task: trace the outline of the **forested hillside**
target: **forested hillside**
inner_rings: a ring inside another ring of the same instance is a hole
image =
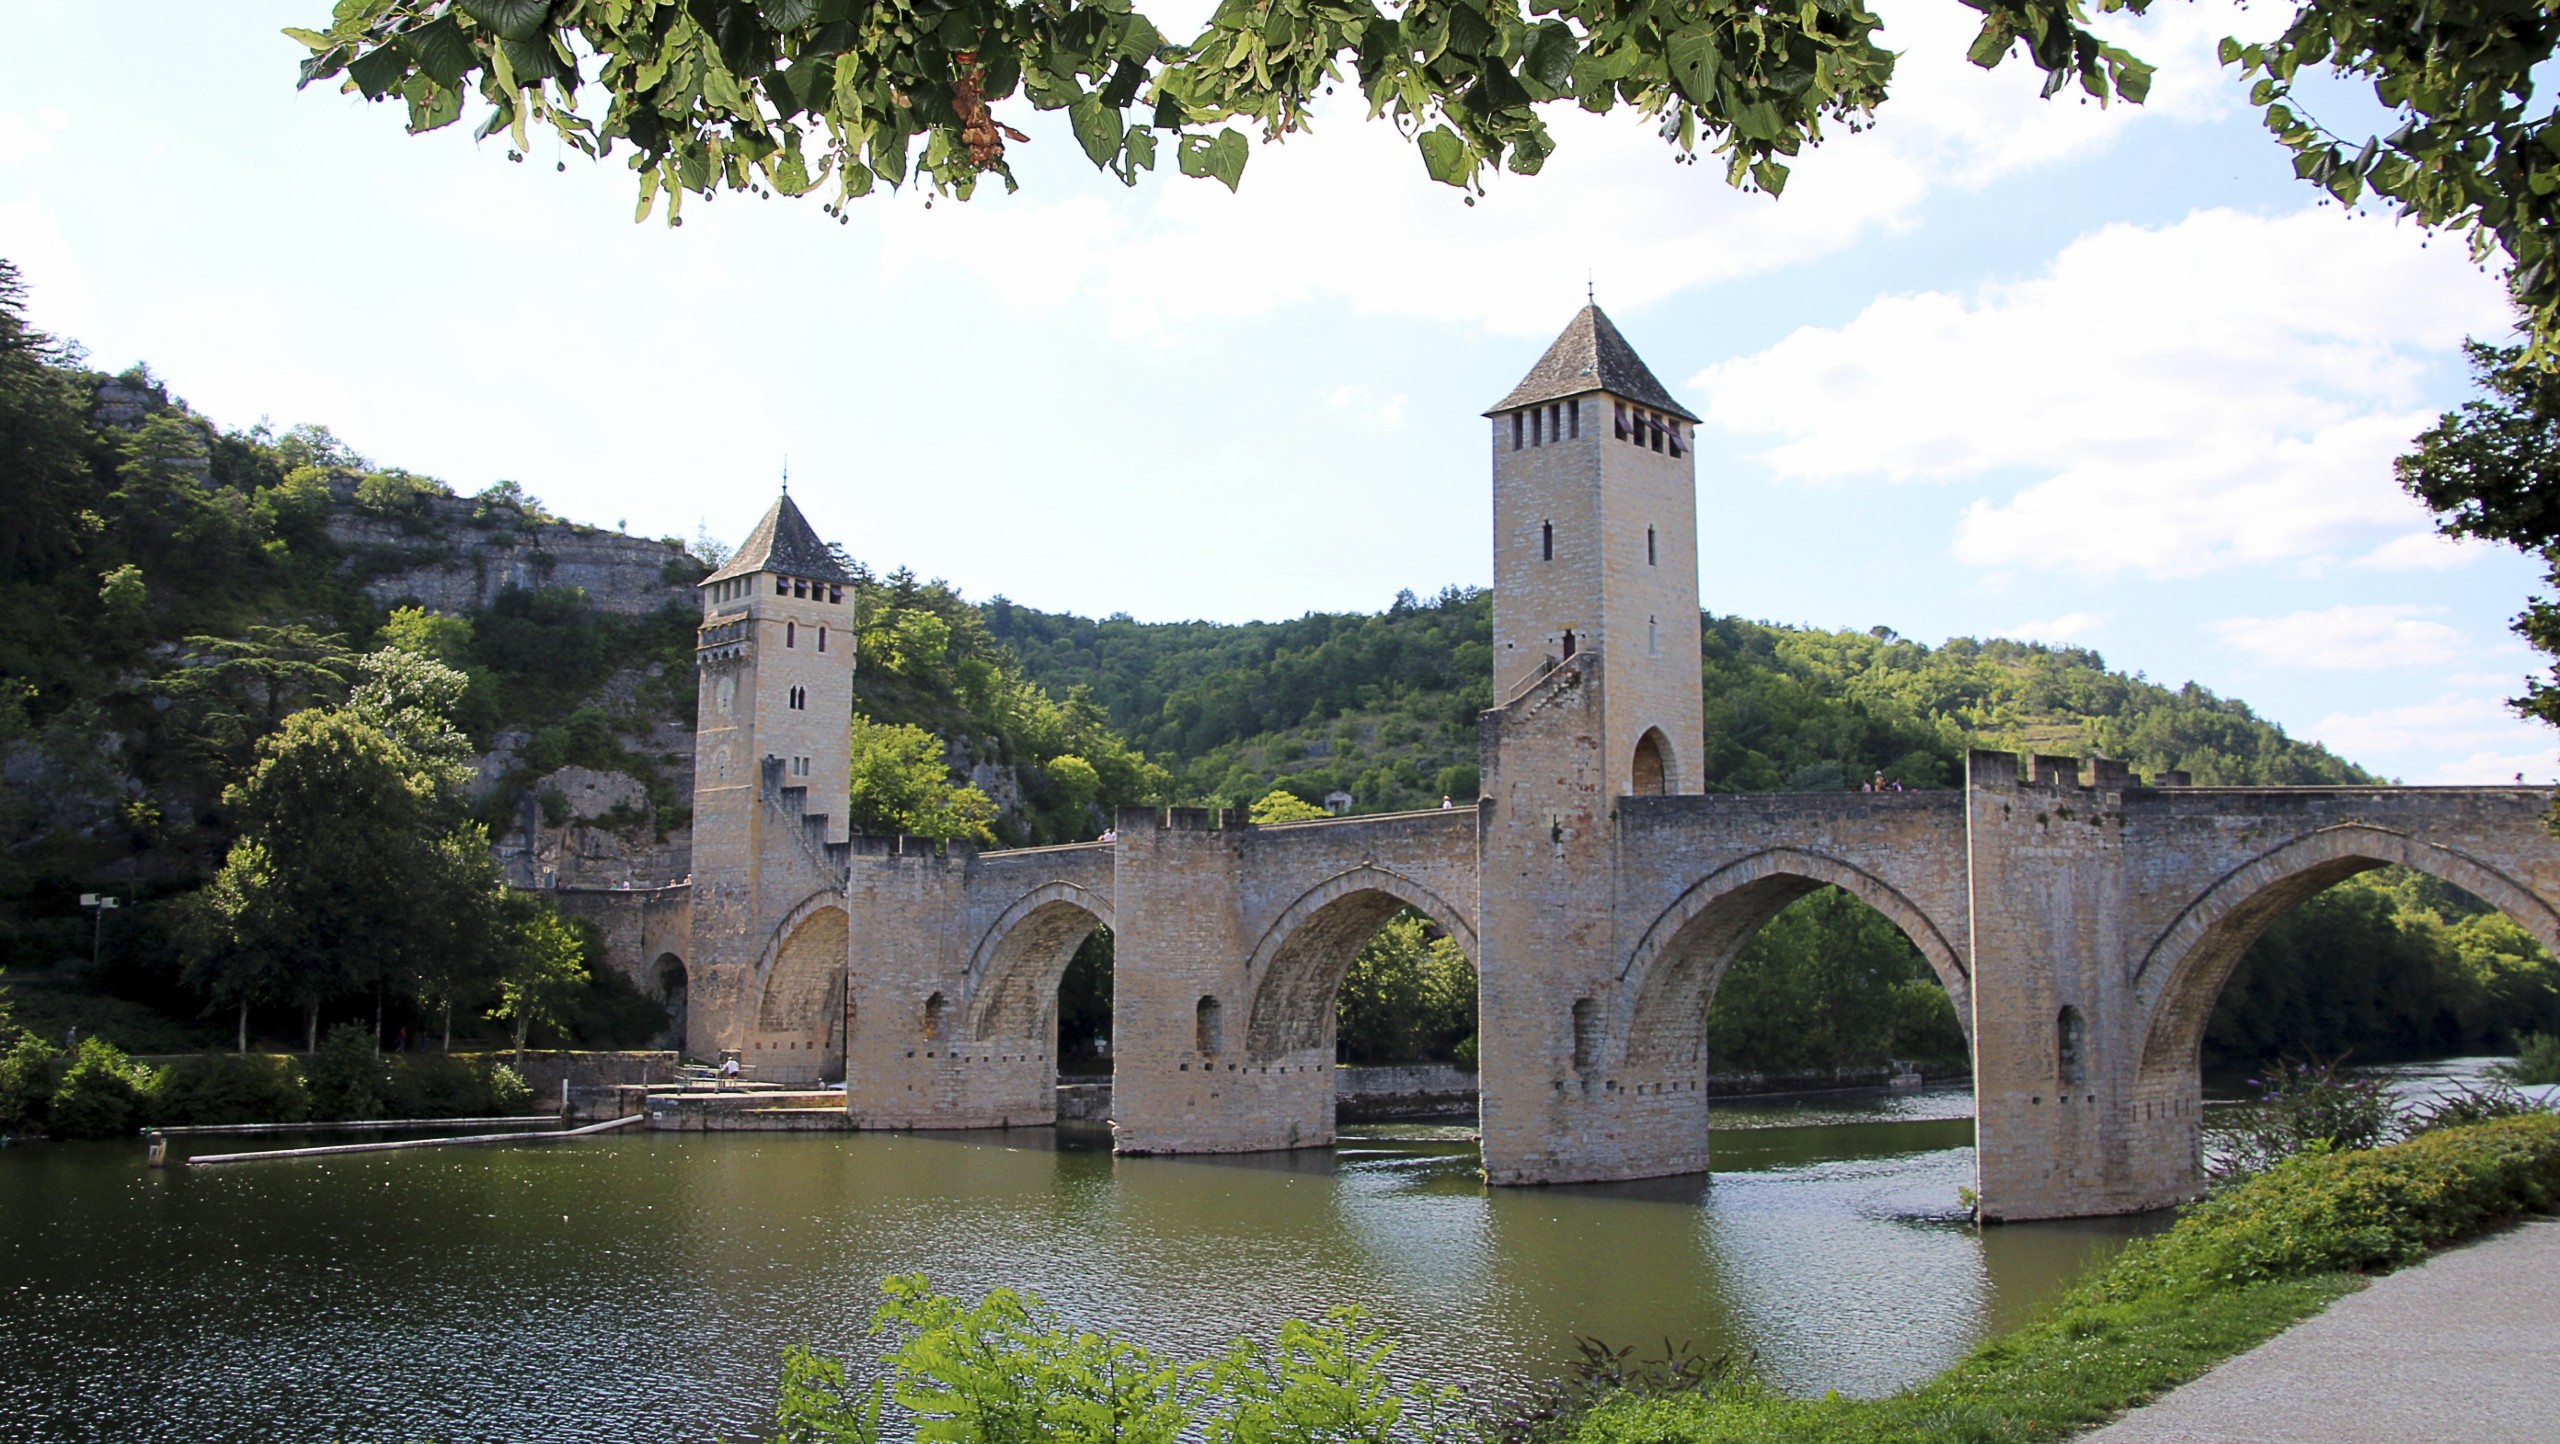
[[[1339,788],[1369,811],[1435,805],[1443,793],[1470,801],[1476,787],[1475,716],[1491,702],[1491,593],[1451,588],[1426,603],[1405,592],[1384,614],[1311,614],[1286,623],[1146,623],[1045,614],[998,597],[983,608],[989,633],[1011,646],[1032,678],[1056,690],[1084,689],[1140,748],[1171,757],[1178,789],[1190,797],[1250,800],[1276,784],[1312,802]],[[2247,706],[2189,684],[2177,690],[2109,671],[2094,651],[1962,638],[1932,648],[1879,629],[1833,633],[1709,615],[1704,632],[1706,788],[1716,791],[1840,790],[1882,773],[1913,788],[1953,786],[1969,745],[2119,757],[2145,773],[2179,767],[2203,785],[2375,781],[2367,772],[2254,716]]]

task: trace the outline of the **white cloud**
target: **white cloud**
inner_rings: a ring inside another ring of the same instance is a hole
[[[2361,713],[2335,713],[2309,728],[2309,735],[2342,755],[2389,771],[2389,759],[2397,754],[2420,764],[2404,781],[2425,784],[2492,784],[2512,781],[2519,772],[2531,782],[2552,780],[2560,741],[2549,728],[2516,716],[2501,700],[2489,696],[2447,694],[2425,702]]]
[[[2074,611],[2049,619],[2018,622],[1999,629],[2000,636],[2059,645],[2084,641],[2104,625],[2110,614],[2104,612]]]
[[[2467,565],[2493,549],[2491,544],[2473,539],[2447,537],[2432,530],[2404,534],[2381,544],[2356,560],[2355,565],[2382,570],[2443,570]]]
[[[1017,152],[1027,187],[1010,198],[987,191],[966,205],[882,204],[879,222],[890,276],[946,284],[959,272],[1025,309],[1102,299],[1115,336],[1172,341],[1188,323],[1258,315],[1311,300],[1543,339],[1596,273],[1604,303],[1631,309],[1682,291],[1835,255],[1876,231],[1904,228],[1926,197],[2091,151],[2142,119],[2201,118],[2223,103],[2210,43],[2246,13],[2218,4],[2130,24],[2131,43],[2172,77],[2145,108],[2040,99],[2041,72],[2020,60],[1986,73],[1963,58],[1978,21],[1965,9],[1921,0],[1882,0],[1883,43],[1903,54],[1874,130],[1853,136],[1838,128],[1798,164],[1782,202],[1730,190],[1712,156],[1686,167],[1638,116],[1595,117],[1566,105],[1546,111],[1560,148],[1537,177],[1498,176],[1473,206],[1456,189],[1427,183],[1415,147],[1384,122],[1370,122],[1354,86],[1318,104],[1314,131],[1253,150],[1241,191],[1161,173],[1136,188],[1050,200],[1081,164],[1061,119],[1013,105],[1006,117],[1034,138]]]
[[[1977,499],[1956,527],[1954,555],[1976,566],[2063,569],[2101,577],[2129,569],[2166,577],[2363,550],[2423,526],[2423,513],[2393,485],[2388,462],[2432,416],[2421,396],[2429,365],[2469,334],[2501,330],[2507,317],[2499,287],[2449,248],[2422,249],[2416,232],[2316,208],[2276,219],[2210,209],[2163,228],[2112,225],[2073,241],[2039,277],[1989,284],[1970,297],[1934,292],[1881,298],[1841,328],[1804,328],[1763,352],[1708,368],[1690,383],[1719,427],[1780,436],[1763,458],[1779,474],[1817,482],[1867,476],[1923,481],[2021,474],[2032,480],[2004,500]]]
[[[2374,604],[2340,606],[2270,618],[2240,616],[2208,623],[2207,630],[2238,649],[2279,665],[2330,670],[2366,670],[2439,664],[2470,652],[2466,638],[2452,626],[2422,618],[2443,611],[2440,607]]]
[[[13,112],[0,111],[0,167],[23,163],[49,147],[55,137],[68,127],[69,117],[61,110],[49,107],[38,111],[32,119]]]
[[[1386,392],[1364,385],[1348,385],[1334,389],[1327,397],[1327,405],[1332,409],[1346,413],[1374,426],[1392,428],[1403,423],[1408,398],[1402,392]]]

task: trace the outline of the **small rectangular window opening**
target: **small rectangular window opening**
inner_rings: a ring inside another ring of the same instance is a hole
[[[1676,457],[1686,455],[1682,440],[1682,426],[1676,419],[1669,426],[1669,453]]]
[[[1579,439],[1580,432],[1579,399],[1575,398],[1567,403],[1566,415],[1570,439]]]
[[[1657,540],[1657,532],[1655,527],[1647,527],[1647,557],[1648,565],[1654,565],[1658,563]],[[823,651],[823,638],[821,648]]]
[[[1523,449],[1526,423],[1522,412],[1513,412],[1512,449],[1516,451]]]
[[[788,578],[777,576],[776,581],[776,594],[780,596],[789,596],[789,582]]]
[[[1542,446],[1544,442],[1544,412],[1533,408],[1530,413],[1530,442],[1533,447]]]
[[[1615,417],[1615,435],[1617,439],[1626,439],[1628,435],[1628,416],[1626,404],[1617,401],[1614,405]]]
[[[840,605],[842,601],[842,589],[840,585],[830,585],[828,589],[828,602],[832,605]]]
[[[1552,561],[1554,553],[1554,530],[1552,522],[1544,522],[1542,526],[1542,560]]]
[[[822,653],[828,651],[828,629],[823,625],[818,628],[816,650]]]

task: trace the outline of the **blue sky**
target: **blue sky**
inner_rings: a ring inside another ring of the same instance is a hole
[[[2553,740],[2503,710],[2534,659],[2505,629],[2538,573],[2513,552],[2443,544],[2390,480],[2391,456],[2464,390],[2459,339],[2503,331],[2499,291],[2454,241],[2317,206],[2211,59],[2221,34],[2269,30],[2285,9],[2168,4],[2117,29],[2163,72],[2145,108],[2040,101],[2022,63],[1985,75],[1960,59],[1976,14],[1949,0],[1880,2],[1901,70],[1877,127],[1809,154],[1781,202],[1727,192],[1714,165],[1676,166],[1640,120],[1558,116],[1562,151],[1539,178],[1504,177],[1470,208],[1385,127],[1328,109],[1315,134],[1255,150],[1241,194],[1175,175],[1128,189],[1093,174],[1056,117],[1019,114],[1021,194],[928,206],[914,194],[857,202],[841,227],[809,205],[731,197],[689,208],[682,229],[632,224],[630,176],[537,143],[525,165],[455,129],[411,140],[391,110],[292,82],[300,50],[277,29],[324,20],[326,0],[206,4],[12,0],[0,72],[0,251],[25,268],[37,319],[114,368],[141,359],[220,423],[321,421],[370,456],[474,489],[511,477],[569,517],[655,534],[739,536],[768,499],[785,456],[811,519],[862,557],[1054,610],[1230,620],[1384,606],[1397,590],[1489,581],[1484,408],[1526,370],[1595,280],[1600,300],[1667,383],[1701,413],[1702,596],[1711,609],[1790,623],[2072,641],[2162,682],[2196,681],[2409,782],[2552,780]],[[1176,31],[1202,8],[1148,7]]]

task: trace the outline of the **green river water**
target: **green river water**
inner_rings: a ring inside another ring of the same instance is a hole
[[[1188,1356],[1337,1304],[1361,1304],[1401,1342],[1393,1367],[1492,1399],[1557,1370],[1581,1333],[1658,1349],[1665,1338],[1745,1353],[1788,1389],[1878,1393],[1926,1376],[2049,1298],[2098,1254],[2160,1220],[1968,1228],[1957,1199],[1972,1170],[1970,1096],[1939,1092],[1719,1109],[1715,1177],[1599,1187],[1485,1190],[1466,1129],[1387,1125],[1356,1131],[1333,1150],[1219,1159],[1112,1159],[1096,1134],[625,1135],[547,1148],[442,1150],[149,1172],[139,1145],[22,1145],[0,1155],[0,1440],[702,1440],[760,1434],[781,1348],[798,1341],[861,1356],[881,1275],[918,1270],[955,1293],[1005,1284],[1040,1291],[1070,1319]]]

